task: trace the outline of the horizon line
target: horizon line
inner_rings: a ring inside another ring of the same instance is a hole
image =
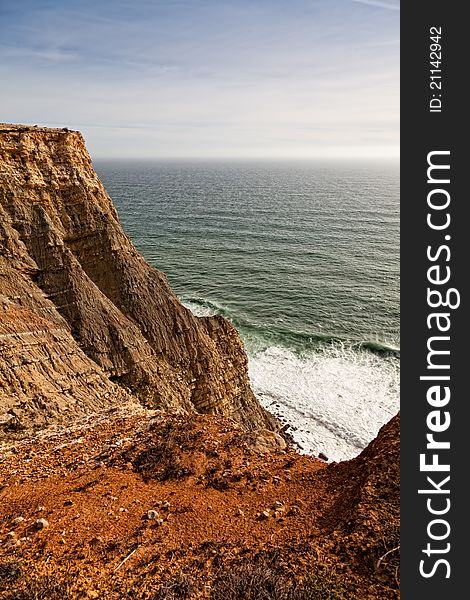
[[[273,161],[314,161],[323,160],[327,161],[336,160],[343,160],[360,161],[364,160],[381,161],[391,161],[398,162],[400,159],[400,153],[395,155],[361,155],[357,156],[343,155],[331,156],[333,155],[321,156],[244,156],[237,155],[231,156],[214,156],[214,155],[200,156],[123,156],[92,155],[92,160],[133,160],[140,161],[151,160],[174,161],[179,160],[183,161],[200,160],[210,160],[223,161],[227,160],[254,161],[258,160]]]

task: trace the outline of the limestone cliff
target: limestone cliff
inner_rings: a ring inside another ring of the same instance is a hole
[[[134,396],[146,405],[189,412],[212,413],[233,417],[248,429],[274,426],[274,420],[258,404],[249,386],[246,356],[237,331],[222,317],[197,318],[178,301],[163,274],[146,263],[123,231],[111,201],[93,168],[81,134],[75,131],[0,124],[0,417],[5,422],[13,420],[19,426],[62,420]]]

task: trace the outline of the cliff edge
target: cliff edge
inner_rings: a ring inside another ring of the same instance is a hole
[[[232,325],[221,317],[197,318],[177,300],[164,274],[147,264],[123,231],[111,200],[94,170],[82,136],[78,131],[0,124],[0,426],[9,431],[66,421],[113,404],[134,398],[149,407],[228,416],[236,420],[246,429],[274,428],[274,420],[258,403],[249,385],[246,356],[239,335]]]

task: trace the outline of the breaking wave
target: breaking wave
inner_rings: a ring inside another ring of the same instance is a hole
[[[209,316],[220,314],[227,318],[238,328],[245,343],[249,357],[249,374],[253,389],[261,404],[282,421],[302,452],[317,455],[321,452],[331,460],[346,460],[354,457],[376,436],[381,426],[399,411],[399,349],[375,342],[342,340],[334,336],[287,332],[280,327],[268,330],[230,313],[229,309],[215,302],[199,298],[188,298],[182,303],[197,316]]]

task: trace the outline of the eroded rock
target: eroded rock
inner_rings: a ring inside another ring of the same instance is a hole
[[[6,428],[16,430],[70,420],[130,398],[129,394],[153,407],[230,416],[247,428],[275,428],[275,421],[258,403],[249,385],[246,356],[239,335],[232,325],[220,316],[197,318],[178,301],[164,274],[147,264],[123,231],[111,200],[94,170],[82,136],[75,131],[0,124],[0,411]]]

